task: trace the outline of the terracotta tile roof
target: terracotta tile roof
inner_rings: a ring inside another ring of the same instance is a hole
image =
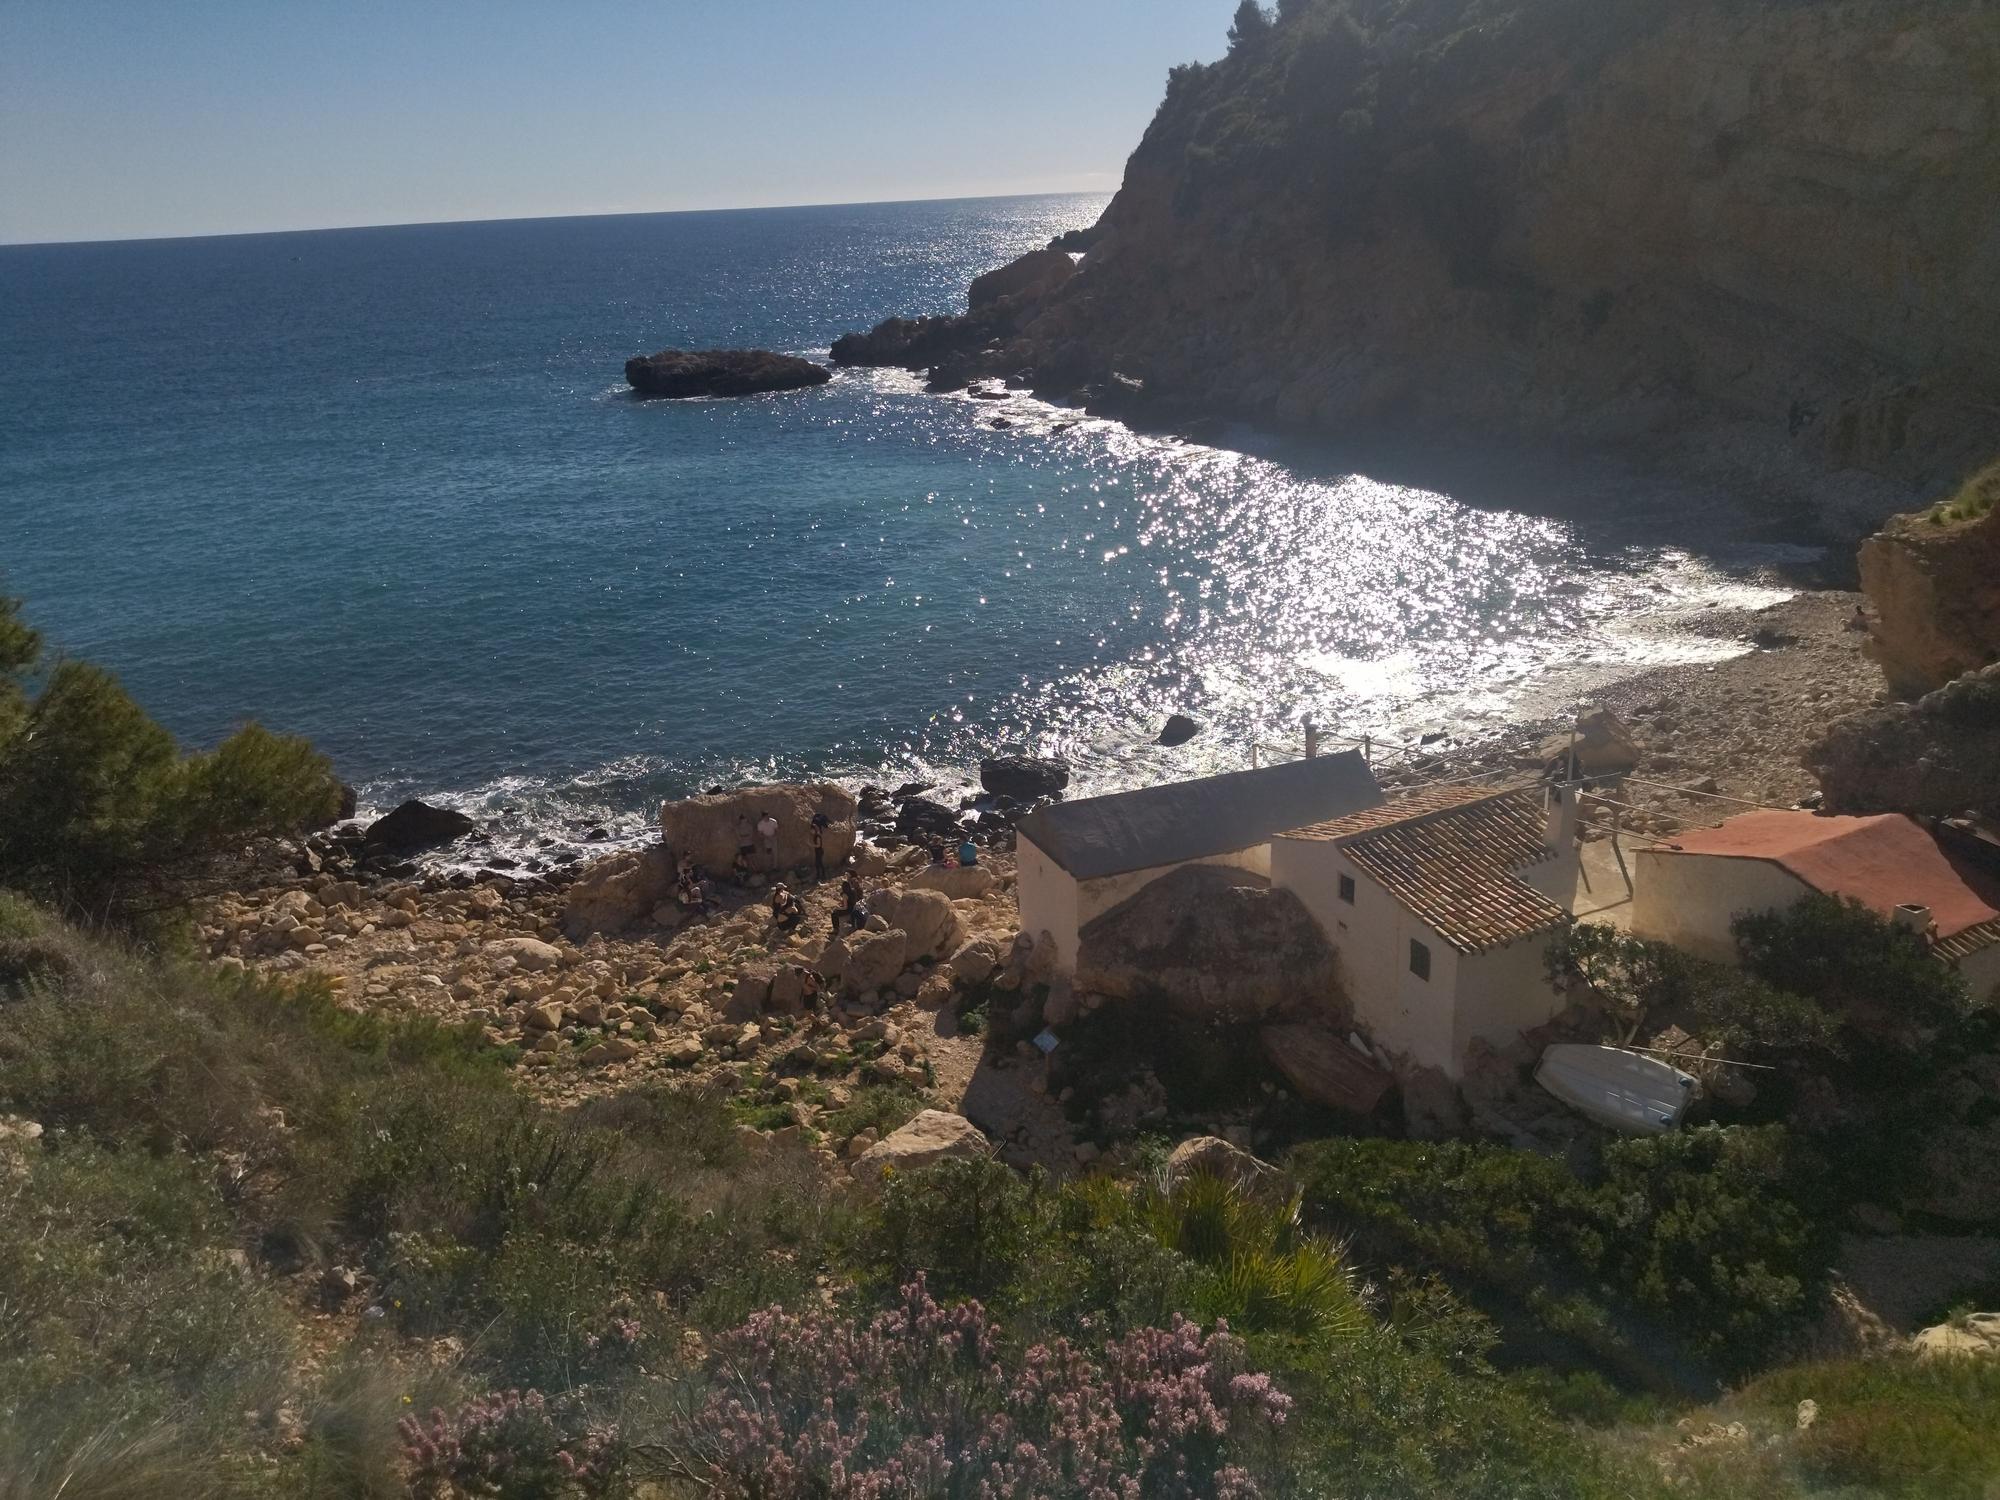
[[[1933,952],[1953,962],[2000,943],[2000,918],[1966,928],[1947,937],[1943,937],[1933,945]]]
[[[1422,815],[1483,801],[1495,795],[1492,786],[1449,785],[1417,789],[1381,804],[1326,821],[1310,824],[1287,831],[1282,836],[1291,839],[1339,841]]]
[[[1350,859],[1461,952],[1481,952],[1560,925],[1568,916],[1562,906],[1515,876],[1518,869],[1547,860],[1545,792],[1537,785],[1495,790],[1489,787],[1443,787],[1420,790],[1383,806],[1287,833],[1282,837],[1335,842]]]
[[[1936,950],[1948,957],[1959,958],[2000,941],[2000,880],[1946,849],[1934,834],[1905,815],[1832,816],[1790,811],[1758,811],[1734,817],[1713,828],[1678,834],[1662,853],[1757,859],[1776,864],[1814,890],[1859,901],[1887,917],[1902,903],[1928,907],[1937,926]]]

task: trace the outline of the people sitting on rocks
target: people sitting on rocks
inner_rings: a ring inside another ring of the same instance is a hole
[[[748,886],[752,873],[750,857],[752,851],[739,849],[732,861],[731,878],[734,883],[740,886]]]
[[[865,923],[867,915],[862,884],[857,873],[850,872],[843,880],[841,889],[842,905],[832,913],[832,935],[836,938],[840,936],[843,920],[847,921],[851,930],[859,930]]]
[[[695,915],[705,916],[709,908],[709,899],[700,882],[694,878],[691,864],[688,871],[680,876],[677,883],[677,897],[681,905]]]
[[[768,899],[774,924],[783,931],[797,927],[804,914],[804,908],[798,897],[781,881],[773,885]]]
[[[934,834],[927,839],[927,845],[930,861],[933,866],[943,866],[946,862],[946,844],[941,836]]]
[[[768,871],[775,871],[777,867],[777,837],[779,825],[775,814],[767,809],[763,813],[755,827],[762,845],[764,868]]]
[[[967,836],[960,844],[957,852],[958,864],[962,867],[970,868],[976,866],[978,862],[978,850],[971,838]]]
[[[809,1015],[818,1015],[821,1010],[821,980],[817,971],[809,967],[801,968],[801,1002],[804,1009]]]

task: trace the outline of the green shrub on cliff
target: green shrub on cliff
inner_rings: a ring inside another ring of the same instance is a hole
[[[89,919],[136,920],[173,907],[217,859],[257,836],[294,833],[332,819],[341,796],[328,762],[305,743],[247,724],[211,752],[184,755],[170,736],[102,669],[83,662],[45,658],[40,639],[20,618],[18,602],[0,597],[0,881]]]
[[[1932,525],[1943,526],[1981,519],[1992,513],[2000,501],[2000,460],[1996,460],[1974,474],[1948,499],[1939,503],[1928,513]]]

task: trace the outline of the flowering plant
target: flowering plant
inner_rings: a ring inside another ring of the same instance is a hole
[[[620,1440],[616,1428],[591,1430],[568,1403],[553,1404],[539,1391],[511,1390],[467,1404],[450,1413],[434,1409],[427,1421],[408,1416],[399,1424],[412,1494],[519,1498],[574,1494],[595,1498],[609,1493],[620,1462]]]
[[[1292,1403],[1266,1376],[1246,1369],[1243,1345],[1220,1322],[1211,1333],[1178,1317],[1171,1328],[1143,1328],[1093,1354],[1061,1339],[1009,1356],[979,1302],[941,1306],[919,1277],[901,1289],[896,1305],[865,1322],[821,1309],[798,1313],[768,1308],[716,1340],[708,1365],[718,1385],[698,1420],[720,1491],[759,1500],[1054,1500],[1138,1500],[1142,1496],[1256,1500],[1259,1490],[1247,1469],[1231,1461],[1230,1440],[1280,1427]]]

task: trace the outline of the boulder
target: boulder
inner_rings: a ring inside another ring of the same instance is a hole
[[[990,1146],[984,1134],[964,1116],[927,1108],[893,1133],[868,1148],[856,1161],[854,1175],[863,1181],[879,1181],[887,1172],[912,1170],[943,1159],[980,1157],[989,1154]]]
[[[580,942],[594,932],[617,936],[643,920],[654,920],[663,926],[678,926],[681,909],[674,901],[674,871],[671,854],[662,844],[642,850],[616,854],[588,865],[566,892],[564,927],[571,940]]]
[[[1597,708],[1579,716],[1574,737],[1567,733],[1551,736],[1544,742],[1541,752],[1543,760],[1566,776],[1592,777],[1630,772],[1638,766],[1644,753],[1628,726],[1608,708]],[[1574,751],[1574,766],[1566,770],[1560,770]]]
[[[828,383],[832,372],[811,361],[761,350],[668,350],[627,360],[624,373],[631,388],[648,397],[681,398],[704,396],[738,396],[811,387]]]
[[[963,944],[951,954],[947,964],[959,984],[974,986],[982,984],[992,977],[1000,966],[1001,956],[997,945],[988,939],[973,939]]]
[[[768,1001],[771,1011],[780,1014],[797,1014],[803,1009],[804,989],[804,971],[795,964],[786,964],[775,971],[771,978]]]
[[[919,888],[890,888],[879,889],[867,899],[871,913],[881,916],[890,928],[901,929],[907,936],[905,963],[925,958],[940,958],[954,951],[964,939],[962,925],[950,897],[939,891]]]
[[[762,1014],[770,998],[776,971],[766,968],[745,968],[738,971],[734,986],[722,1003],[720,1013],[723,1019],[740,1023],[754,1020]]]
[[[1029,800],[1049,796],[1064,790],[1070,783],[1070,772],[1067,762],[1059,758],[1048,758],[1019,755],[982,759],[980,766],[980,779],[983,789],[991,794]]]
[[[521,1025],[525,1031],[553,1032],[562,1025],[562,1007],[554,1002],[542,1002],[528,1007],[522,1012]]]
[[[910,876],[904,884],[908,888],[940,892],[952,900],[973,899],[986,895],[999,882],[994,873],[985,866],[932,866],[921,869]]]
[[[1989,1358],[2000,1357],[2000,1313],[1975,1313],[1954,1321],[1925,1328],[1912,1338],[1912,1347],[1918,1359],[1978,1357]]]
[[[964,834],[964,826],[958,811],[926,798],[914,797],[903,802],[897,812],[895,830],[906,838],[924,837],[934,834],[956,843]]]
[[[1335,954],[1317,923],[1292,892],[1272,889],[1256,875],[1216,866],[1186,866],[1170,872],[1087,924],[1080,933],[1075,966],[1076,988],[1118,999],[1162,1004],[1192,1019],[1247,1021],[1308,1014],[1344,1030],[1352,1014],[1337,979]],[[1025,973],[1033,982],[1042,943],[1038,939]]]
[[[551,944],[534,938],[516,937],[497,940],[486,945],[485,952],[490,961],[496,961],[511,958],[518,969],[529,972],[544,972],[560,966],[562,956],[561,951]]]
[[[372,852],[411,854],[440,847],[474,831],[477,825],[472,818],[454,810],[434,806],[412,798],[368,826],[364,834],[364,847]]]
[[[1175,714],[1170,716],[1156,738],[1155,744],[1166,747],[1173,747],[1186,743],[1200,732],[1201,724],[1185,715]]]
[[[1802,760],[1821,785],[1825,811],[1852,814],[1898,811],[1921,815],[1956,816],[1970,811],[1989,818],[2000,817],[2000,663],[1963,676],[1909,704],[1894,704],[1834,720],[1820,741],[1807,750]]]
[[[1203,1135],[1184,1140],[1176,1146],[1168,1158],[1166,1170],[1170,1182],[1179,1182],[1195,1176],[1214,1176],[1244,1189],[1277,1175],[1277,1168],[1259,1159],[1247,1151],[1217,1136]]]
[[[908,936],[902,929],[891,929],[880,933],[864,932],[853,936],[842,944],[829,944],[829,956],[836,949],[844,950],[844,958],[836,973],[828,973],[827,977],[844,986],[850,993],[859,994],[892,986],[907,962]]]
[[[609,1038],[586,1049],[581,1055],[579,1060],[584,1066],[599,1067],[633,1058],[640,1052],[637,1044],[625,1038]]]
[[[823,783],[750,785],[730,792],[713,793],[664,804],[660,812],[663,838],[670,862],[685,853],[713,873],[728,872],[738,849],[738,818],[747,816],[753,826],[767,810],[778,820],[777,851],[779,868],[809,867],[812,861],[811,822],[816,813],[830,819],[822,840],[829,870],[844,862],[854,845],[856,805],[853,795],[835,784]]]
[[[1077,274],[1077,267],[1070,255],[1061,250],[1046,248],[1025,253],[1004,266],[975,277],[968,289],[968,308],[975,310],[1009,297],[1027,300],[1039,298],[1063,285]]]

